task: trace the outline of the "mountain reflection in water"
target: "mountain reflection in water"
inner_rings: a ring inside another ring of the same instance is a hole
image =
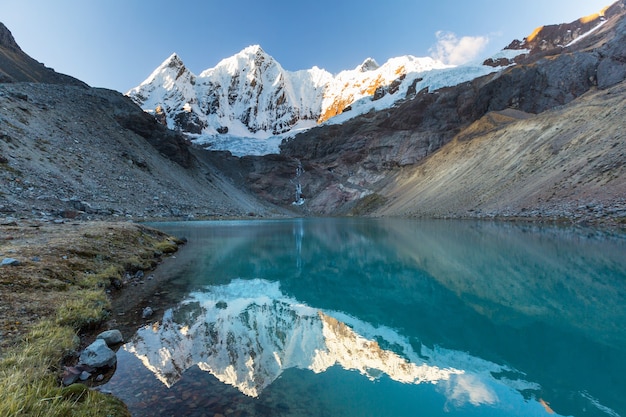
[[[358,372],[373,381],[385,374],[394,381],[410,384],[432,383],[439,384],[443,393],[458,406],[467,402],[474,405],[493,404],[501,400],[523,402],[523,397],[518,391],[538,390],[538,385],[519,379],[509,379],[523,376],[510,369],[460,352],[443,349],[430,349],[422,345],[418,353],[405,338],[388,328],[377,328],[341,313],[323,312],[303,304],[282,294],[278,283],[257,279],[249,281],[238,279],[227,285],[211,287],[202,292],[195,292],[178,306],[166,312],[160,324],[143,327],[124,348],[138,357],[167,387],[176,383],[187,369],[195,365],[252,397],[256,397],[288,368],[308,369],[316,373],[320,373],[335,365]],[[508,378],[492,376],[507,371]],[[394,349],[383,349],[380,345],[390,346]]]
[[[139,330],[119,355],[120,365],[107,388],[128,402],[135,399],[124,379],[139,369],[126,371],[124,363],[133,360],[145,371],[157,376],[164,391],[157,398],[170,398],[192,373],[192,380],[207,382],[201,375],[213,375],[249,402],[248,407],[268,406],[272,410],[242,415],[414,415],[417,411],[431,415],[543,415],[626,416],[626,238],[593,230],[543,225],[462,221],[417,221],[397,219],[297,219],[278,221],[193,222],[155,225],[164,231],[188,238],[190,244],[177,254],[177,277],[168,283],[167,291],[182,290],[160,322]],[[155,385],[145,390],[160,392]]]

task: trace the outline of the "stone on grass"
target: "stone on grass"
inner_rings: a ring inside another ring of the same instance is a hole
[[[62,383],[64,386],[68,386],[74,383],[78,380],[81,373],[82,372],[74,367],[65,367],[64,371],[62,375]]]
[[[18,259],[10,258],[4,258],[1,263],[1,265],[5,266],[6,265],[12,266],[16,266],[20,265],[20,261],[16,260]]]
[[[114,351],[109,348],[103,339],[96,339],[93,343],[86,348],[81,354],[79,359],[80,363],[96,368],[110,367],[116,364],[116,355]]]
[[[100,333],[97,337],[97,339],[103,339],[106,343],[109,346],[113,346],[123,342],[123,337],[120,331],[116,329],[112,330],[110,330]]]

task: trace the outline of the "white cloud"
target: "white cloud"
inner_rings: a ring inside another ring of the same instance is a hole
[[[439,60],[447,64],[456,65],[464,64],[477,58],[485,48],[489,42],[489,38],[485,36],[464,36],[460,38],[454,33],[443,31],[436,31],[437,44],[430,48],[431,56],[435,59]]]

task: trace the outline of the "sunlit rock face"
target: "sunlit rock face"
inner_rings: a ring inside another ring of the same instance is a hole
[[[319,311],[283,294],[277,283],[261,280],[238,280],[227,285],[210,287],[204,292],[192,293],[188,299],[165,313],[162,322],[141,329],[124,348],[137,356],[167,387],[175,384],[187,369],[195,365],[225,383],[235,387],[248,396],[256,397],[288,368],[307,369],[315,373],[321,373],[335,366],[357,372],[372,381],[383,376],[405,384],[435,384],[443,394],[456,403],[470,403],[474,405],[497,403],[504,389],[508,394],[519,395],[518,390],[537,390],[538,385],[518,379],[497,379],[492,375],[506,371],[509,377],[517,374],[514,370],[459,352],[422,346],[417,353],[406,339],[389,328],[373,326],[342,313]]]
[[[536,53],[556,48],[563,48],[569,46],[584,36],[588,36],[592,30],[597,30],[607,19],[612,17],[620,12],[623,7],[618,1],[611,7],[608,6],[598,12],[578,19],[569,23],[547,25],[538,27],[521,41],[515,40],[508,45],[506,49],[528,49],[532,53]]]

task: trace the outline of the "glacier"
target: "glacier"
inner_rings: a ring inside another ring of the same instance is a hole
[[[287,71],[258,45],[252,45],[196,75],[189,71],[176,53],[172,54],[139,85],[126,93],[132,100],[171,129],[183,132],[194,143],[212,150],[226,150],[237,156],[278,153],[281,142],[322,123],[341,123],[362,113],[391,107],[401,100],[411,99],[418,92],[426,89],[430,91],[459,84],[501,69],[476,63],[459,66],[450,66],[429,57],[416,57],[409,55],[390,59],[381,66],[371,57],[353,69],[342,71],[335,75],[317,67],[298,71]],[[520,50],[504,50],[497,55],[512,58],[528,51]]]

